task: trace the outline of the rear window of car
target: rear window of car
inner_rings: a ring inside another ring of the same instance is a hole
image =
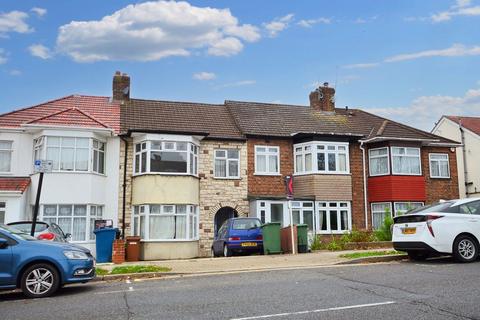
[[[36,238],[30,236],[30,235],[12,227],[0,224],[0,230],[5,232],[9,235],[16,239],[32,241],[37,240]]]
[[[30,233],[31,231],[32,223],[20,223],[16,224],[10,224],[9,226],[24,232],[26,233]],[[35,233],[42,232],[46,230],[47,230],[48,226],[47,224],[37,222],[36,226],[35,227]]]
[[[425,206],[409,211],[408,210],[408,214],[428,213],[435,212],[449,212],[449,210],[455,202],[449,201],[446,202],[440,202]]]
[[[237,219],[239,220],[234,220],[233,223],[232,228],[235,230],[246,230],[260,227],[261,225],[260,221],[257,219]]]

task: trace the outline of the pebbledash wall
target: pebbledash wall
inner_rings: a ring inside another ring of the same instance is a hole
[[[229,207],[237,211],[238,216],[248,216],[249,209],[247,195],[248,182],[247,169],[247,144],[244,142],[228,141],[210,140],[202,140],[200,145],[199,164],[200,192],[199,242],[199,256],[209,256],[214,237],[215,227],[214,222],[215,216],[219,209]],[[240,156],[240,177],[231,179],[221,178],[215,178],[214,173],[214,151],[217,149],[238,149]]]

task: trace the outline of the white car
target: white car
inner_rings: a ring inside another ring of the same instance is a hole
[[[453,255],[456,260],[462,262],[471,262],[476,260],[479,254],[480,247],[479,243],[480,235],[480,198],[470,198],[466,199],[443,201],[434,204],[409,211],[407,214],[395,217],[392,233],[392,238],[393,246],[396,250],[407,252],[411,260],[422,260],[433,254],[448,254]]]

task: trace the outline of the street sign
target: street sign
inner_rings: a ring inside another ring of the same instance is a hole
[[[35,168],[35,172],[40,173],[48,173],[52,171],[53,165],[53,161],[51,160],[35,160],[34,164]]]

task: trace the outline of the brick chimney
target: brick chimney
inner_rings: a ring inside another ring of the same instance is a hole
[[[114,101],[128,101],[130,98],[130,77],[125,73],[121,73],[120,71],[116,71],[114,77],[113,75],[112,92],[112,96]]]
[[[328,82],[324,82],[323,86],[318,87],[315,91],[311,92],[309,96],[310,102],[310,107],[318,111],[331,112],[335,112],[335,89],[328,86]]]

